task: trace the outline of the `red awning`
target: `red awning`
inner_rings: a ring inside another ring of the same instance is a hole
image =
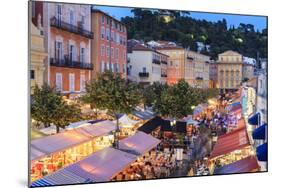
[[[212,158],[229,153],[235,150],[241,149],[246,146],[250,145],[250,142],[245,127],[243,128],[237,129],[231,132],[218,137],[217,143],[215,145],[210,158]]]
[[[255,156],[250,156],[243,159],[230,164],[224,166],[219,168],[215,169],[214,174],[225,174],[240,173],[253,172],[258,170],[259,168],[259,166],[257,160]]]
[[[244,118],[240,118],[242,119],[239,119],[237,125],[237,129],[245,128],[246,126]]]

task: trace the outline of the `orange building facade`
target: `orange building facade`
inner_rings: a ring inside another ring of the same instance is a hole
[[[48,74],[47,78],[50,86],[54,87],[63,94],[79,94],[84,92],[86,83],[91,79],[91,72],[93,68],[90,57],[91,49],[91,39],[93,38],[93,34],[91,31],[91,5],[85,5],[62,4],[56,3],[45,3],[43,8],[48,10],[45,21],[48,27],[46,28],[48,49],[49,58],[48,59]]]
[[[120,73],[126,79],[127,49],[127,31],[125,26],[119,21],[105,13],[101,11],[96,9],[92,9],[91,16],[91,28],[95,35],[95,36],[91,43],[93,47],[91,52],[91,60],[94,67],[92,73],[93,79],[100,73],[106,71],[104,70],[109,70],[116,73]]]
[[[186,56],[185,49],[181,47],[176,46],[173,46],[169,47],[162,47],[156,48],[157,50],[158,51],[168,56],[167,73],[167,84],[171,85],[177,83],[179,79],[184,79],[185,67],[185,63],[186,59],[185,58]]]

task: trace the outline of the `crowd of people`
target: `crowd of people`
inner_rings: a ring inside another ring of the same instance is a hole
[[[154,151],[149,152],[145,155],[139,158],[126,169],[118,174],[114,179],[115,181],[130,180],[152,179],[169,177],[172,172],[176,169],[177,165],[176,158],[175,154],[166,152],[168,153],[156,150],[152,150]]]

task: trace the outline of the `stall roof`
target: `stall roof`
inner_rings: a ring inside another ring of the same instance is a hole
[[[104,121],[100,122],[99,122],[92,125],[82,127],[76,130],[82,134],[85,135],[92,137],[97,137],[105,135],[112,131],[116,130],[116,124],[111,121],[107,120]]]
[[[130,118],[125,114],[123,115],[119,118],[119,124],[121,127],[125,127],[129,126],[127,127],[133,126],[140,121],[131,120],[133,119]],[[114,122],[116,122],[115,120]]]
[[[224,166],[219,168],[215,169],[214,174],[224,174],[241,173],[252,172],[256,170],[258,170],[259,166],[256,157],[252,156],[250,156],[243,159],[230,164]]]
[[[91,139],[91,137],[83,135],[76,130],[69,130],[71,131],[66,131],[58,134],[49,136],[34,140],[31,141],[31,160],[42,157],[42,156],[51,154],[56,152],[70,147],[87,141]],[[39,151],[41,152],[36,152]]]
[[[250,145],[250,143],[245,126],[244,128],[238,129],[235,130],[231,132],[218,137],[217,143],[215,145],[212,152],[211,151],[211,156],[210,158],[218,157],[218,156],[226,154],[231,152],[235,150],[241,149],[246,146]]]
[[[149,134],[150,133],[159,127],[163,123],[163,119],[161,117],[157,116],[155,116],[155,117],[151,119],[144,124],[140,127],[137,129],[140,131],[142,131]]]
[[[53,153],[64,150],[82,143],[90,140],[94,137],[97,137],[105,135],[112,131],[116,129],[116,127],[114,123],[110,121],[103,121],[95,124],[82,127],[76,129],[70,130],[64,132],[34,140],[31,141],[31,160],[33,160],[44,156]]]
[[[128,137],[120,141],[119,142],[119,148],[123,150],[141,155],[156,147],[160,142],[161,141],[157,139],[150,135],[140,131],[139,130],[136,134],[130,137]]]
[[[151,110],[144,110],[140,108],[136,108],[133,112],[133,115],[143,120],[147,120],[150,119],[155,116],[155,113]]]
[[[244,118],[242,118],[238,120],[237,125],[237,129],[245,128],[246,126],[246,124]]]
[[[94,182],[104,182],[109,181],[116,175],[130,164],[136,160],[137,156],[132,154],[127,153],[113,148],[109,147],[95,153],[84,159],[76,163],[57,171],[50,175],[46,176],[39,180],[34,182],[32,185],[34,186],[41,183],[48,185],[53,185],[72,184]]]

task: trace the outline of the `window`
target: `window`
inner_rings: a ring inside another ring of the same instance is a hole
[[[109,57],[110,51],[110,49],[108,45],[106,48],[106,53],[107,57]]]
[[[30,77],[31,79],[35,79],[35,70],[31,70],[30,75]]]
[[[125,52],[124,50],[123,55],[124,60],[126,60],[126,50]]]
[[[111,41],[112,41],[116,40],[114,38],[115,34],[114,36],[114,31],[112,31],[111,34]]]
[[[116,53],[115,51],[116,57],[117,60],[119,57],[119,50],[120,49],[116,48]]]
[[[75,88],[75,75],[72,73],[70,73],[69,76],[69,90],[70,92],[74,92]]]
[[[111,63],[107,62],[107,67],[106,65],[107,70],[110,70],[110,64]]]
[[[62,13],[62,9],[61,5],[57,5],[57,16],[59,26],[61,23]]]
[[[69,19],[70,24],[73,25],[74,25],[75,21],[74,12],[73,10],[70,10]]]
[[[114,72],[114,65],[115,64],[111,63],[111,71]]]
[[[103,60],[101,63],[101,72],[104,72],[105,68],[105,64]]]
[[[85,91],[85,76],[86,75],[82,74],[80,76],[80,91]]]
[[[58,91],[62,91],[62,74],[60,73],[56,73],[56,82],[55,80],[56,84],[56,90]]]
[[[146,72],[146,67],[143,67],[142,70],[145,74]]]
[[[111,58],[114,58],[114,50],[112,46],[111,49]]]
[[[123,64],[123,71],[125,74],[126,70],[126,64]]]
[[[102,22],[103,24],[104,22],[104,16],[103,14],[101,18]]]
[[[106,37],[108,41],[110,37],[110,33],[109,28],[106,28]]]
[[[104,56],[105,54],[105,46],[103,44],[101,47],[101,56]]]
[[[116,43],[119,44],[120,36],[117,32],[116,37]]]
[[[109,18],[107,16],[106,21],[107,19],[107,25],[109,25]]]
[[[69,58],[70,62],[72,62],[76,60],[76,51],[75,46],[71,44],[70,46],[69,44],[69,56],[70,60]]]
[[[101,38],[104,39],[105,37],[105,28],[103,27],[101,27]]]
[[[80,48],[80,61],[81,63],[85,63],[85,48]]]
[[[85,16],[81,15],[81,28],[84,28],[85,22]]]
[[[55,59],[58,60],[62,60],[63,58],[63,48],[62,50],[63,47],[62,42],[56,41],[55,42]]]

